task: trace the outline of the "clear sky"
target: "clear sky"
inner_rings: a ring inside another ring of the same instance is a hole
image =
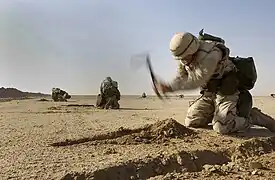
[[[93,94],[98,93],[100,83],[106,76],[110,76],[119,82],[119,87],[122,94],[131,94],[152,93],[150,76],[141,60],[136,60],[135,65],[139,64],[140,68],[133,68],[130,61],[132,54],[150,51],[154,69],[159,76],[165,80],[170,80],[176,75],[176,61],[172,59],[169,49],[169,41],[173,34],[180,31],[188,31],[197,35],[200,29],[204,28],[206,33],[211,33],[226,39],[226,44],[231,50],[231,56],[254,56],[258,72],[258,78],[257,83],[253,91],[253,95],[268,95],[275,92],[275,71],[274,67],[275,35],[275,1],[271,0],[207,0],[105,0],[0,0],[0,86],[9,87],[15,87],[21,90],[28,91],[50,93],[52,87],[60,87],[72,94]]]

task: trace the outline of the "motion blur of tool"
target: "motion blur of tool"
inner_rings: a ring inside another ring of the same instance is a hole
[[[151,59],[149,54],[147,54],[146,59],[146,64],[151,76],[152,81],[154,88],[153,88],[157,96],[162,100],[163,100],[163,98],[159,92],[157,87],[156,85],[157,81],[154,73],[152,67],[151,62],[150,58]]]
[[[149,53],[144,53],[146,54],[139,54],[132,57],[132,61],[131,62],[133,67],[136,68],[140,67],[142,63],[143,64],[146,64],[146,66],[149,71],[152,81],[153,85],[153,89],[156,94],[157,95],[159,99],[164,100],[164,99],[158,90],[157,83],[158,83],[152,67],[150,55]],[[165,93],[163,94],[166,99],[168,99],[168,97]]]

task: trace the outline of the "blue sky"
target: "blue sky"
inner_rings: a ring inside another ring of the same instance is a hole
[[[15,87],[25,91],[30,91],[50,93],[52,87],[60,87],[72,94],[98,94],[100,82],[107,76],[111,76],[119,82],[120,91],[124,94],[139,94],[143,92],[152,93],[150,77],[145,67],[140,60],[136,60],[134,64],[139,64],[140,68],[132,68],[131,55],[148,51],[151,53],[152,63],[157,74],[164,80],[170,80],[176,75],[176,61],[172,59],[169,49],[169,40],[175,32],[188,31],[197,35],[200,29],[204,28],[205,32],[214,34],[225,39],[227,45],[231,50],[231,56],[254,57],[258,72],[258,79],[255,87],[252,91],[253,95],[268,95],[275,92],[275,84],[273,80],[275,76],[273,52],[275,47],[275,1],[244,0],[240,1],[235,0],[225,1],[212,0],[208,1],[200,0],[115,0],[34,0],[0,0],[0,86],[9,87]]]

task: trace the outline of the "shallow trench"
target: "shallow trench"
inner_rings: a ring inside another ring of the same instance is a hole
[[[113,179],[111,180],[140,179],[148,179],[148,178],[173,172],[198,172],[202,171],[204,165],[225,165],[231,161],[235,162],[239,160],[244,160],[249,157],[257,156],[268,153],[272,152],[275,148],[275,137],[270,137],[268,138],[255,138],[248,140],[229,150],[211,151],[207,150],[187,152],[183,151],[173,154],[167,156],[161,155],[157,157],[150,157],[126,162],[122,164],[115,165],[91,172],[74,172],[64,175],[63,180],[68,180],[75,179],[79,180],[90,179],[106,180]]]

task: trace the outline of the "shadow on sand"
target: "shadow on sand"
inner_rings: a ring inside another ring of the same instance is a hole
[[[147,110],[157,110],[159,109],[145,108],[135,108],[127,107],[123,107],[117,110],[127,110],[132,111],[130,110],[134,111]]]
[[[255,126],[254,126],[249,129],[249,130],[245,132],[241,132],[232,134],[232,136],[239,137],[237,138],[249,139],[255,137],[271,137],[275,136],[275,133],[270,131],[267,129],[263,127]]]
[[[60,106],[74,107],[95,107],[95,105],[89,104],[68,104],[66,105],[62,105]]]
[[[247,139],[258,137],[271,137],[275,136],[275,133],[270,131],[267,129],[263,127],[258,126],[254,126],[250,128],[250,129],[245,132],[239,132],[226,135],[227,136],[235,137],[236,138]],[[212,124],[208,124],[207,126],[200,128],[197,129],[202,129],[213,130],[213,128]]]

